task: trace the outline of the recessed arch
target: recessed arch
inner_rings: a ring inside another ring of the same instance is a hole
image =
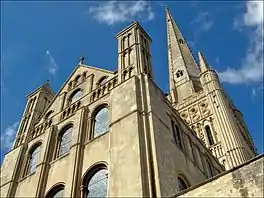
[[[108,101],[102,101],[102,103],[96,105],[91,111],[92,112],[91,116],[94,116],[101,108],[105,107],[110,108],[110,105]]]
[[[105,161],[99,161],[95,163],[88,168],[84,173],[81,179],[81,183],[83,184],[86,180],[87,178],[87,174],[91,172],[94,172],[92,171],[98,167],[107,168],[108,168],[108,163]]]
[[[108,176],[108,171],[107,166],[105,162],[98,162],[92,166],[87,170],[82,178],[81,183],[81,193],[82,197],[105,197],[107,196]]]
[[[75,78],[76,86],[77,86],[82,83],[82,80],[81,75],[77,75]]]
[[[70,149],[72,136],[73,130],[73,124],[71,123],[67,123],[59,132],[57,138],[57,144],[55,152],[56,152],[55,157],[56,158],[64,155],[68,153],[69,153]]]
[[[37,147],[42,145],[42,140],[39,140],[32,145],[30,147],[28,150],[28,154],[32,153]]]
[[[25,176],[29,174],[33,174],[36,170],[36,168],[39,163],[40,156],[41,150],[42,141],[38,141],[32,145],[28,150],[28,154],[25,156],[27,156],[26,161],[25,170],[24,168],[23,175]]]
[[[45,115],[45,119],[49,119],[51,114],[55,111],[52,110],[49,110]]]
[[[45,193],[47,194],[43,197],[48,198],[52,198],[56,196],[56,198],[59,198],[55,195],[58,195],[58,193],[62,193],[60,194],[62,198],[63,194],[63,192],[65,187],[65,183],[64,182],[60,182],[55,184]]]
[[[69,106],[70,105],[75,102],[81,98],[83,94],[83,90],[80,88],[79,88],[75,90],[70,94],[68,101]]]
[[[179,190],[180,191],[187,189],[189,186],[190,188],[190,184],[188,180],[184,174],[183,173],[179,173],[177,177]]]
[[[90,139],[92,139],[105,133],[108,132],[109,128],[109,106],[105,103],[104,103],[94,108],[94,109],[92,113],[92,129]]]
[[[103,84],[107,81],[108,76],[102,76],[97,82],[98,87],[99,86]]]

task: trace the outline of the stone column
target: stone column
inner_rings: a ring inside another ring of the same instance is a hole
[[[90,78],[89,87],[89,92],[92,92],[93,88],[94,74],[91,74]]]
[[[61,98],[60,103],[60,110],[61,112],[64,108],[65,104],[66,92],[63,92],[60,97]]]
[[[78,120],[74,126],[72,139],[72,143],[69,156],[68,155],[68,160],[70,165],[68,168],[68,175],[66,181],[67,185],[64,192],[65,192],[64,196],[67,197],[80,197],[80,192],[79,187],[80,189],[81,172],[82,168],[83,150],[83,145],[84,129],[86,118],[86,107],[83,107],[75,116],[76,121]]]
[[[38,165],[40,169],[40,174],[38,184],[37,183],[36,197],[44,197],[46,184],[48,176],[48,169],[50,165],[49,163],[51,159],[50,158],[52,150],[52,146],[54,142],[53,143],[52,139],[54,128],[54,126],[51,126],[49,130],[46,146],[47,147],[41,149],[45,149],[44,156],[42,162]]]

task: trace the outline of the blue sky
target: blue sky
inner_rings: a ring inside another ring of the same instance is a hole
[[[10,2],[2,3],[1,20],[2,27],[1,74],[1,162],[4,153],[8,152],[26,103],[26,95],[49,79],[53,89],[56,93],[60,87],[77,64],[80,56],[86,56],[85,63],[91,65],[111,70],[117,69],[117,44],[114,35],[135,20],[139,21],[152,39],[151,49],[155,80],[164,92],[168,92],[168,76],[167,45],[164,2],[147,2],[143,1],[133,2],[50,2]],[[196,57],[198,50],[202,51],[207,60],[213,68],[217,70],[221,78],[224,87],[236,105],[242,112],[250,130],[259,153],[263,153],[263,12],[262,7],[264,2],[176,2],[168,1],[168,5],[172,15],[178,25]]]

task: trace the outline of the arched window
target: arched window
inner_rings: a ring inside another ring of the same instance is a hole
[[[82,197],[88,197],[86,198],[93,197],[98,197],[102,198],[107,196],[108,175],[108,173],[106,167],[98,167],[92,171],[88,173],[85,177],[82,188]]]
[[[53,112],[51,109],[45,116],[45,119],[49,119],[51,115]]]
[[[58,157],[62,156],[68,153],[69,153],[71,144],[72,134],[73,128],[70,124],[70,126],[66,127],[62,132],[60,135],[59,142],[58,153]]]
[[[82,81],[81,77],[79,76],[78,75],[75,79],[76,83],[76,86],[80,84]]]
[[[108,109],[105,105],[104,107],[100,108],[94,116],[93,119],[93,125],[94,123],[93,131],[93,135],[92,137],[94,138],[98,136],[107,132],[108,130]]]
[[[76,91],[70,96],[69,101],[69,105],[75,102],[81,98],[82,96],[82,90],[79,89]]]
[[[171,121],[173,133],[173,137],[176,144],[177,145],[182,149],[183,149],[182,138],[180,131],[180,130],[179,126],[175,123],[173,122],[175,121]]]
[[[184,190],[188,188],[188,182],[184,179],[182,177],[178,177],[178,183],[179,191],[180,191]]]
[[[183,76],[183,72],[184,71],[180,70],[176,72],[176,77],[178,78],[182,76]]]
[[[208,140],[210,145],[213,145],[214,143],[213,137],[211,131],[210,127],[211,126],[207,125],[206,124],[205,129],[207,137]]]
[[[101,86],[103,84],[107,81],[108,76],[104,76],[100,78],[97,83],[97,86]]]
[[[183,39],[179,39],[179,43],[181,44],[185,44],[184,43]]]
[[[39,158],[41,149],[41,144],[36,144],[38,145],[35,145],[30,153],[29,159],[28,163],[27,174],[31,174],[35,172],[36,171],[36,167],[39,162]]]
[[[64,190],[64,185],[62,184],[58,184],[60,185],[57,185],[50,190],[47,195],[46,198],[63,198]]]

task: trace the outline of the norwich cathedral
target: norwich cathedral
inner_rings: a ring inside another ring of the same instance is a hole
[[[48,82],[28,94],[26,104],[12,148],[5,156],[1,168],[1,197],[43,197],[47,198],[58,197],[204,197],[263,197],[263,154],[259,155],[256,150],[252,138],[241,113],[236,107],[223,88],[216,72],[208,63],[202,53],[198,52],[199,61],[196,61],[186,41],[168,8],[165,8],[166,18],[167,37],[168,65],[162,67],[169,71],[169,90],[165,94],[155,82],[150,49],[151,38],[138,22],[134,22],[116,34],[118,49],[118,66],[116,71],[110,71],[85,64],[85,58],[81,57],[75,68],[55,95]]]

